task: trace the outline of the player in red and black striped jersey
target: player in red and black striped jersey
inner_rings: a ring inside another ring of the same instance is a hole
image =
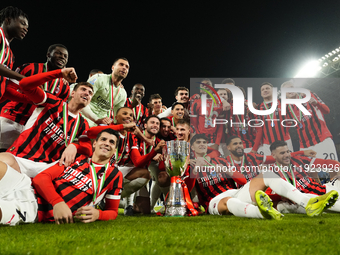
[[[196,188],[201,194],[201,199],[210,214],[221,215],[231,213],[238,217],[261,218],[266,218],[281,219],[282,215],[271,206],[270,202],[268,207],[264,208],[260,198],[255,194],[259,190],[264,190],[269,187],[280,195],[288,198],[304,207],[308,207],[313,201],[307,196],[299,191],[292,185],[284,181],[280,178],[273,178],[274,173],[270,172],[261,173],[258,177],[254,178],[248,182],[243,178],[233,174],[234,179],[247,184],[241,189],[230,189],[222,178],[226,171],[217,171],[217,165],[213,165],[213,160],[207,160],[204,155],[207,153],[207,138],[201,137],[196,138],[197,135],[191,139],[191,149],[194,150],[198,158],[191,163],[194,170],[194,174],[200,176],[196,180]],[[327,197],[327,201],[320,200],[319,208],[323,208],[332,198],[332,206],[338,195],[337,192],[334,192]],[[270,198],[262,192],[262,196],[266,201],[270,201]],[[231,166],[223,162],[219,161],[227,169]],[[253,206],[253,202],[257,203],[259,207]],[[243,146],[242,141],[238,138],[241,146]],[[313,216],[313,212],[308,215]]]
[[[258,118],[260,127],[257,128],[256,138],[255,143],[252,149],[253,152],[258,152],[265,155],[270,155],[269,147],[271,143],[278,140],[287,141],[289,148],[293,151],[292,143],[290,137],[288,130],[289,128],[282,125],[282,121],[286,120],[285,116],[281,114],[281,101],[277,99],[277,106],[275,110],[272,114],[268,115],[259,115]],[[266,82],[261,85],[261,96],[263,97],[264,101],[258,106],[258,110],[267,110],[272,108],[273,102],[273,88],[272,84]],[[262,142],[261,149],[259,147]]]
[[[12,70],[14,62],[14,56],[10,48],[10,44],[14,38],[21,40],[24,38],[28,31],[28,16],[21,10],[15,7],[9,6],[0,11],[0,100],[4,94],[6,90],[7,84],[7,78],[11,78],[13,79],[20,80],[25,77],[17,73]]]
[[[33,104],[13,101],[9,101],[1,110],[0,118],[3,128],[1,128],[0,141],[0,149],[8,149],[9,147],[16,139],[23,130],[24,126],[36,107],[37,106]],[[15,70],[19,73],[25,76],[29,76],[53,70],[64,68],[68,60],[68,52],[66,46],[59,44],[55,44],[48,47],[47,58],[47,63],[31,63],[25,64]],[[66,102],[69,96],[70,90],[69,86],[65,80],[61,78],[58,78],[47,82],[42,86],[44,90],[60,98]]]
[[[91,158],[82,155],[78,156],[73,164],[68,167],[56,165],[37,175],[33,180],[33,185],[37,192],[38,210],[38,220],[41,222],[49,222],[54,221],[58,224],[73,222],[73,215],[85,223],[92,222],[96,220],[112,220],[116,218],[118,214],[118,209],[123,182],[123,178],[121,172],[110,163],[110,159],[115,152],[118,141],[118,132],[111,129],[104,129],[98,136],[93,144],[94,152]],[[97,210],[95,206],[105,197],[105,210]]]
[[[222,101],[222,106],[217,99],[207,98],[206,103],[206,114],[203,116],[202,111],[201,98],[199,98],[194,100],[190,107],[190,121],[191,125],[197,134],[205,134],[209,140],[209,144],[212,148],[217,149],[221,141],[223,133],[223,125],[218,125],[214,124],[214,121],[223,110],[226,110],[229,105],[227,101]],[[202,89],[206,90],[210,89],[205,86],[201,84],[201,90],[201,94],[207,94]]]
[[[144,106],[141,102],[145,94],[145,87],[141,84],[136,83],[138,84],[135,84],[131,92],[131,97],[127,98],[124,106],[131,108],[133,111],[134,119],[136,123],[137,127],[138,127],[143,130],[144,129],[145,119],[149,114],[147,107]]]
[[[340,162],[330,159],[312,158],[299,155],[291,155],[286,143],[283,141],[276,141],[269,147],[276,162],[270,166],[273,171],[283,179],[291,184],[302,192],[315,195],[322,195],[333,190],[340,192],[340,183],[336,177],[340,167]],[[331,175],[332,181],[323,185],[317,182],[315,178],[318,178],[318,174],[319,168],[329,171]],[[333,211],[340,211],[340,203],[338,202],[330,209]]]
[[[300,143],[300,149],[312,149],[316,151],[318,159],[319,158],[331,159],[338,160],[336,149],[334,143],[332,139],[332,135],[327,126],[325,121],[324,114],[327,114],[331,111],[328,107],[315,93],[311,92],[311,99],[306,103],[301,104],[308,110],[311,115],[304,115],[299,108],[295,105],[287,105],[287,116],[291,119],[296,121],[296,130],[298,134]],[[289,99],[300,98],[304,98],[299,94],[294,92],[286,93],[286,97]],[[294,86],[293,82],[287,81],[280,86],[282,87],[289,88],[293,88]]]
[[[1,154],[1,160],[10,164],[15,169],[33,177],[39,172],[45,169],[48,164],[53,164],[60,159],[59,165],[64,163],[67,166],[72,163],[77,152],[82,152],[87,155],[91,155],[91,145],[90,140],[86,137],[82,137],[88,129],[88,124],[80,114],[80,110],[84,107],[89,104],[93,93],[91,84],[86,83],[79,83],[77,88],[72,93],[70,103],[64,103],[61,99],[43,90],[38,86],[49,80],[63,77],[73,82],[77,77],[73,68],[67,68],[39,74],[25,78],[20,81],[20,88],[33,103],[39,105],[33,113],[32,122],[28,121],[25,129],[11,147],[8,153]],[[77,137],[79,144],[72,143]],[[37,168],[38,163],[43,168]],[[34,162],[36,164],[30,165]]]

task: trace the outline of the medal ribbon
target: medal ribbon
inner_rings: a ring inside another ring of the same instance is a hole
[[[212,101],[211,108],[209,116],[205,115],[205,120],[207,124],[208,119],[210,122],[212,117],[214,106],[213,102]],[[210,125],[211,127],[211,124]]]
[[[296,187],[296,179],[292,169],[291,164],[289,166],[289,170],[291,174],[292,178],[293,179],[290,179],[288,174],[284,171],[283,171],[281,166],[278,166],[280,165],[276,162],[277,167],[279,168],[281,172],[284,176],[285,179],[295,187]]]
[[[4,32],[2,28],[0,28],[0,31],[1,37],[5,39],[3,43],[3,46],[0,53],[0,64],[2,64],[6,62],[10,54],[9,53],[9,49],[11,48],[7,47],[7,50],[5,54],[5,46],[7,43],[6,39],[5,38]]]
[[[120,147],[123,149],[121,154],[119,156],[119,152],[118,148],[116,151],[115,158],[116,165],[117,163],[117,166],[120,161],[124,153],[127,142],[127,133],[124,139],[124,143],[123,147]]]
[[[245,170],[244,169],[245,161],[245,157],[243,156],[242,155],[242,160],[240,161],[242,161],[241,166],[240,170],[241,168],[241,174],[242,172],[242,175]],[[233,167],[234,165],[236,168],[234,161],[235,160],[233,160],[231,155],[227,156],[230,158],[230,161]]]
[[[141,104],[138,104],[135,108],[131,109],[133,110],[133,114],[135,118],[136,122],[137,124],[139,120],[141,115],[141,107],[142,109]],[[138,109],[138,114],[136,117],[136,112],[137,106],[139,110]]]
[[[294,111],[292,107],[290,106],[292,105],[289,105],[289,109],[292,114],[294,119],[301,125],[302,125],[302,112],[299,108],[299,112],[300,118],[299,120],[297,116],[296,116]],[[299,98],[301,99],[301,97],[299,94]]]
[[[143,152],[145,156],[147,153],[150,153],[153,147],[153,145],[151,145],[148,152],[146,152],[147,150],[146,149],[147,145],[145,141],[143,141]],[[155,135],[153,138],[153,141],[155,141],[156,137]],[[143,132],[143,133],[145,137],[145,129]]]
[[[114,118],[114,102],[116,99],[120,91],[121,87],[122,86],[118,86],[118,89],[116,94],[114,97],[114,91],[113,87],[116,87],[114,83],[113,84],[112,76],[111,74],[110,78],[111,78],[110,95],[110,105],[111,107],[108,113],[108,117],[112,119]]]
[[[61,78],[56,78],[54,81],[54,82],[50,91],[48,89],[48,82],[45,82],[44,85],[44,90],[47,91],[52,92],[50,93],[54,94],[55,90],[60,79]],[[48,70],[47,63],[48,62],[44,63],[43,68],[43,72],[47,72]]]
[[[68,129],[68,104],[66,103],[64,103],[63,108],[63,120],[64,122],[63,129],[65,137],[65,142],[66,148],[68,145],[67,139]],[[73,129],[71,133],[69,143],[72,143],[75,138],[79,128],[80,119],[79,114],[78,112]]]
[[[269,115],[271,120],[273,120],[274,113],[272,113]],[[266,109],[267,111],[269,109],[266,103],[267,102],[263,102]]]
[[[90,166],[90,170],[92,182],[93,194],[93,205],[95,205],[95,200],[96,202],[97,197],[100,193],[104,185],[106,176],[106,172],[109,166],[109,163],[106,164],[105,167],[104,173],[99,185],[97,175],[94,164],[93,163],[91,159]]]

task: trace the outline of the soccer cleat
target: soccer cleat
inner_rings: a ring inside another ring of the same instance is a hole
[[[133,210],[133,206],[131,205],[127,206],[124,210],[124,215],[127,216],[133,216],[134,214]]]
[[[269,219],[282,220],[282,219],[284,215],[279,212],[274,208],[273,207],[273,203],[269,196],[264,192],[262,190],[258,190],[257,192],[256,190],[255,196],[256,202],[261,213],[264,218]]]
[[[316,197],[310,199],[305,208],[307,215],[311,217],[318,216],[325,210],[333,206],[335,203],[338,197],[338,192],[334,190],[331,191],[323,195]]]

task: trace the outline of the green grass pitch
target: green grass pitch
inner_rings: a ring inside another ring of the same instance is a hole
[[[96,222],[89,224],[79,223],[62,225],[48,224],[26,224],[13,227],[5,226],[0,226],[0,254],[69,254],[73,255],[80,254],[116,255],[121,254],[239,254],[260,254],[339,254],[340,215],[330,213],[314,218],[309,218],[305,215],[294,214],[286,215],[282,221],[275,221],[240,218],[232,216],[215,216],[207,215],[195,217],[186,217],[178,218],[154,216],[141,216],[127,217],[120,214],[115,221],[105,222]]]

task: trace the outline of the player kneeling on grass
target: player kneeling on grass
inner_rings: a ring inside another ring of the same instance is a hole
[[[210,214],[221,215],[231,213],[239,217],[278,219],[282,218],[281,214],[273,208],[273,204],[270,198],[263,192],[268,186],[276,193],[291,200],[305,208],[308,216],[319,216],[324,210],[333,206],[338,196],[338,192],[333,190],[326,194],[318,197],[312,198],[301,192],[292,185],[280,178],[274,172],[265,172],[260,174],[247,183],[240,189],[234,189],[230,188],[227,182],[228,180],[224,173],[219,173],[207,171],[200,171],[201,167],[214,164],[213,162],[205,157],[207,150],[207,138],[196,135],[191,140],[191,149],[196,153],[196,159],[191,161],[191,166],[195,169],[196,185],[196,189],[199,195],[200,200],[209,201],[207,210]],[[225,166],[230,169],[230,164]],[[254,202],[259,206],[253,206]],[[208,203],[202,203],[204,206]]]
[[[68,167],[56,165],[49,168],[36,176],[33,180],[33,185],[37,192],[37,200],[35,197],[31,184],[30,178],[23,174],[18,172],[4,163],[0,162],[0,222],[3,224],[15,225],[20,222],[29,223],[35,222],[38,214],[38,221],[43,222],[51,222],[55,221],[58,224],[73,222],[73,216],[85,223],[92,222],[98,220],[112,220],[117,217],[123,178],[121,172],[109,163],[110,159],[115,152],[119,135],[113,129],[105,129],[99,134],[93,144],[94,152],[92,158],[81,155],[76,158],[75,163]],[[104,211],[97,210],[95,207],[105,196],[106,204]]]

